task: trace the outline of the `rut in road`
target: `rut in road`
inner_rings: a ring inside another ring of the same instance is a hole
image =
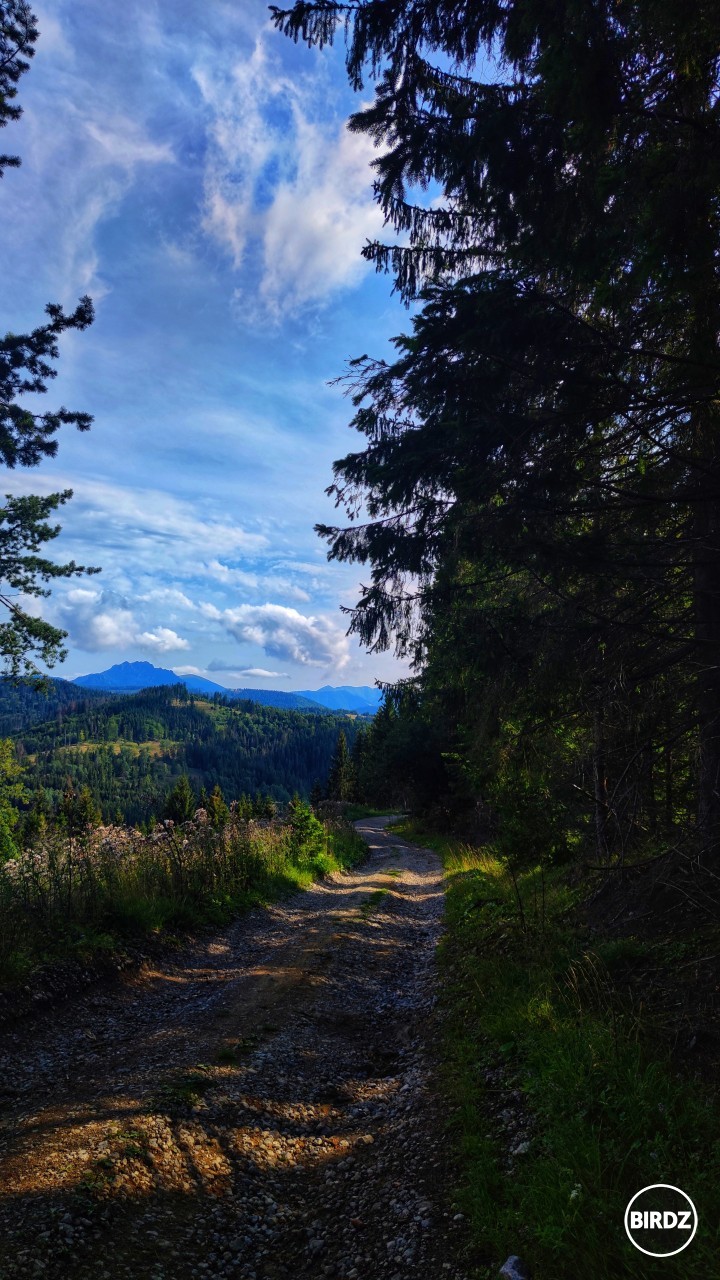
[[[371,848],[367,863],[270,908],[254,910],[212,941],[200,941],[129,980],[98,988],[32,1019],[4,1037],[0,1074],[6,1094],[0,1133],[0,1276],[62,1280],[186,1280],[208,1276],[251,1280],[303,1276],[374,1280],[464,1280],[461,1221],[444,1200],[447,1164],[441,1110],[433,1078],[435,950],[441,929],[443,894],[439,858],[384,831],[386,818],[356,824]]]

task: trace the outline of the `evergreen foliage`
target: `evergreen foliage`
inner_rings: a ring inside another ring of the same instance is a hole
[[[341,730],[338,735],[335,749],[330,766],[326,791],[328,799],[334,801],[348,801],[354,799],[355,785],[355,773],[351,756],[348,750],[347,740],[345,732]]]
[[[106,823],[116,820],[118,813],[125,822],[146,828],[164,814],[168,796],[184,774],[196,795],[204,785],[207,803],[192,806],[205,808],[213,827],[222,827],[230,801],[243,805],[243,816],[271,820],[278,804],[285,805],[295,792],[307,797],[316,778],[326,776],[341,725],[353,742],[356,722],[348,717],[326,713],[293,712],[248,702],[189,694],[184,685],[148,689],[137,695],[80,694],[75,686],[53,681],[47,694],[7,683],[0,684],[0,723],[11,738],[32,799],[23,807],[23,828],[29,840],[38,823],[58,811],[70,776],[75,790],[87,786]]]
[[[58,818],[61,826],[65,828],[70,836],[82,835],[89,828],[99,826],[101,821],[101,813],[94,801],[89,786],[85,783],[77,790],[69,778],[59,808]]]
[[[333,558],[369,563],[373,572],[350,622],[363,643],[411,655],[419,677],[419,714],[438,731],[449,796],[479,824],[500,825],[510,846],[557,858],[589,846],[603,862],[661,842],[714,862],[720,851],[720,390],[718,254],[720,13],[714,5],[627,0],[613,6],[432,2],[333,4],[322,1],[274,11],[276,25],[294,38],[322,46],[344,31],[350,80],[358,88],[365,73],[376,81],[375,101],[352,116],[351,126],[382,144],[376,164],[376,197],[403,245],[369,245],[365,252],[419,307],[391,362],[360,358],[347,379],[365,448],[336,462],[333,495],[350,516],[346,527],[320,526]],[[443,194],[424,207],[421,194],[430,186]],[[482,65],[498,74],[482,81]]]
[[[8,611],[7,620],[0,625],[0,653],[6,672],[14,679],[21,677],[41,678],[37,660],[51,667],[65,657],[64,632],[24,609],[17,601],[17,594],[40,598],[49,594],[46,582],[97,571],[71,562],[60,564],[40,553],[46,544],[56,538],[61,528],[49,521],[57,510],[73,495],[71,489],[45,496],[5,496],[5,505],[0,508],[0,602]],[[32,412],[26,397],[47,392],[48,381],[57,375],[53,363],[59,356],[58,338],[68,330],[85,330],[94,320],[91,298],[84,296],[69,315],[57,304],[46,305],[47,321],[27,334],[6,333],[0,340],[0,461],[9,468],[34,466],[57,453],[56,433],[63,425],[73,425],[81,432],[90,429],[91,415],[62,408],[42,413]],[[21,112],[15,101],[19,77],[28,69],[38,31],[36,20],[26,0],[0,0],[0,127],[19,118]],[[18,157],[1,155],[0,170],[20,164]]]
[[[34,45],[38,35],[37,20],[26,0],[0,0],[0,127],[6,126],[9,122],[18,120],[23,111],[15,101],[18,92],[17,85],[21,75],[29,68],[29,61],[35,54]],[[6,168],[20,166],[20,157],[2,154],[0,158],[0,178]]]
[[[177,824],[181,824],[191,819],[196,809],[196,802],[187,774],[182,774],[173,787],[167,799],[165,806],[165,817],[171,820]]]
[[[2,739],[0,743],[0,863],[9,857],[15,856],[17,852],[15,832],[18,820],[18,807],[29,799],[24,783],[22,766],[17,760],[12,740]]]
[[[222,790],[217,783],[213,789],[207,803],[207,808],[211,824],[215,830],[222,829],[228,820],[230,812],[223,795]]]

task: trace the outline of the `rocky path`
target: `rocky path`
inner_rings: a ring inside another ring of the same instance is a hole
[[[271,908],[254,911],[211,941],[203,940],[129,980],[94,989],[5,1033],[0,1055],[0,1276],[60,1280],[167,1280],[344,1277],[350,1280],[462,1280],[462,1221],[447,1204],[443,1128],[433,1084],[435,949],[441,927],[442,887],[438,857],[384,832],[385,818],[357,824],[371,848],[366,864]]]

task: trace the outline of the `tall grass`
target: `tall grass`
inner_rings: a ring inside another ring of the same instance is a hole
[[[118,825],[87,830],[82,836],[71,837],[59,830],[50,830],[31,848],[0,865],[0,982],[7,984],[24,977],[35,964],[55,958],[112,949],[120,939],[223,923],[247,906],[305,886],[322,875],[358,862],[367,850],[352,828],[319,823],[307,810],[285,822],[246,821],[232,811],[225,826],[214,830],[204,810],[198,810],[193,820],[178,827],[169,821],[157,826],[151,836]]]
[[[451,843],[408,828],[406,833],[419,843],[433,844],[443,856],[446,874],[446,933],[441,953],[445,1031],[443,1051],[447,1091],[454,1110],[453,1132],[461,1173],[456,1199],[470,1220],[477,1276],[495,1277],[499,1264],[513,1252],[531,1264],[535,1280],[645,1278],[661,1274],[667,1280],[716,1272],[718,1236],[717,1189],[720,1178],[720,1116],[716,1094],[708,1087],[679,1076],[640,1001],[630,997],[619,960],[648,946],[639,940],[618,940],[591,947],[583,938],[574,907],[577,896],[563,870],[533,868],[512,876],[505,862],[493,853]],[[629,1244],[622,1223],[629,1197],[646,1185],[661,1182],[680,1186],[694,1199],[701,1220],[697,1235],[685,1253],[659,1261],[645,1257]],[[512,1121],[515,1116],[528,1131],[528,1148],[513,1158]]]

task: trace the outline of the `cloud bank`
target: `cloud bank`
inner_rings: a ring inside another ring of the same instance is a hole
[[[83,588],[75,588],[67,593],[57,610],[61,626],[67,630],[73,643],[84,651],[95,652],[104,650],[138,648],[150,653],[161,654],[190,648],[189,642],[170,628],[160,625],[145,631],[130,609],[115,602],[109,593]]]
[[[222,622],[228,634],[239,642],[258,645],[270,657],[295,663],[305,667],[327,667],[340,671],[349,661],[349,639],[335,622],[324,616],[305,615],[292,608],[269,603],[262,605],[243,605],[222,611],[211,605],[202,606],[206,616]]]

